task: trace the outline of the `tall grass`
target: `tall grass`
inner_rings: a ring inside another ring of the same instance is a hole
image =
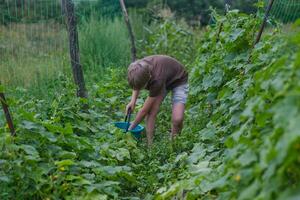
[[[99,72],[102,68],[113,67],[126,66],[130,60],[130,45],[129,40],[127,36],[127,30],[122,19],[120,18],[116,18],[112,20],[103,18],[97,20],[93,16],[88,20],[83,21],[79,28],[80,50],[81,54],[81,58],[84,68],[89,71]]]
[[[25,24],[19,23],[10,24],[7,26],[0,26],[0,80],[6,87],[11,88],[20,87],[29,89],[29,91],[42,92],[47,92],[47,88],[49,84],[58,78],[59,74],[67,74],[71,76],[70,72],[71,70],[69,59],[68,41],[65,26],[48,22],[42,23]],[[97,75],[97,79],[101,78],[101,69],[114,66],[126,66],[130,60],[130,48],[127,35],[127,30],[121,18],[116,18],[115,20],[101,19],[99,21],[92,18],[79,25],[80,55],[86,77],[87,83],[91,76]]]
[[[0,26],[0,80],[6,87],[11,88],[20,87],[27,88],[29,92],[42,93],[46,95],[50,95],[48,89],[49,85],[59,87],[56,83],[53,85],[61,74],[71,77],[71,70],[69,58],[68,41],[67,34],[65,26],[60,24],[49,21],[28,24],[18,23],[12,23],[7,26]],[[78,25],[80,54],[81,61],[84,71],[85,79],[88,84],[101,79],[103,69],[110,67],[127,67],[130,62],[130,44],[127,30],[123,18],[119,17],[112,19],[103,18],[97,19],[93,16],[88,19],[81,19]],[[143,40],[145,36],[143,17],[137,14],[134,10],[130,12],[133,27],[137,40]]]
[[[22,87],[26,88],[33,87],[46,90],[45,85],[59,74],[66,72],[68,59],[66,37],[64,29],[59,24],[46,23],[37,23],[33,24],[11,24],[7,26],[0,26],[0,81],[7,87]]]

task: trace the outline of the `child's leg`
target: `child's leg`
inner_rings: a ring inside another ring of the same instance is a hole
[[[172,100],[172,105],[173,103],[172,110],[172,125],[171,138],[173,138],[178,134],[179,134],[183,127],[183,123],[184,117],[185,106],[187,99],[188,94],[189,86],[188,84],[183,84],[173,89]]]
[[[178,134],[179,134],[181,130],[183,127],[184,114],[185,108],[185,104],[179,102],[174,104],[173,103],[172,110],[172,126],[171,137],[173,138]]]
[[[146,118],[146,128],[147,140],[148,146],[151,146],[153,142],[154,131],[155,127],[155,123],[156,117],[159,111],[160,105],[164,98],[164,96],[158,96],[156,100],[153,106],[153,107],[149,113]]]

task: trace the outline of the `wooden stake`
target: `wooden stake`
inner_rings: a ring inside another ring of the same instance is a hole
[[[77,96],[83,98],[87,98],[87,92],[85,87],[84,74],[83,76],[82,66],[80,63],[79,49],[78,34],[76,25],[76,21],[74,9],[74,5],[72,1],[73,0],[62,0],[62,4],[63,12],[66,16],[66,22],[68,31],[69,39],[69,44],[70,56],[73,74],[74,79],[75,83],[77,86]]]
[[[265,28],[268,17],[274,2],[274,0],[269,0],[269,3],[267,8],[265,14],[262,25],[261,26],[258,34],[256,38],[252,48],[251,51],[260,40],[264,29]],[[247,60],[247,64],[251,63],[252,55],[250,52],[248,59]]]
[[[265,28],[266,24],[269,14],[274,2],[274,0],[269,0],[269,3],[265,13],[264,19],[258,34],[255,41],[254,45],[255,45],[260,41],[264,28]]]
[[[11,115],[9,111],[8,104],[6,102],[5,96],[3,92],[0,92],[0,99],[2,106],[6,119],[8,126],[10,130],[12,136],[15,136],[15,130],[12,119]]]
[[[136,59],[136,52],[135,39],[132,28],[128,15],[124,1],[125,0],[119,0],[120,2],[121,7],[122,9],[125,22],[128,29],[129,34],[131,43],[131,49],[132,61],[133,63]]]
[[[230,0],[224,0],[224,15],[226,16],[229,10],[230,6]],[[222,21],[219,27],[219,29],[217,35],[217,43],[219,40],[220,34],[223,30],[224,23]]]

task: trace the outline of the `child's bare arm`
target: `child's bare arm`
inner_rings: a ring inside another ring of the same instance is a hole
[[[135,120],[134,120],[129,128],[129,130],[130,130],[136,127],[144,118],[150,111],[155,101],[156,101],[157,97],[148,97],[145,102],[143,106],[139,112],[138,112],[136,117]]]
[[[139,95],[140,90],[133,90],[132,93],[131,101],[130,102],[126,107],[126,115],[128,112],[130,107],[132,113],[134,109],[136,104],[137,99]]]
[[[135,105],[137,99],[139,95],[140,90],[133,90],[132,94],[131,103],[132,101]]]

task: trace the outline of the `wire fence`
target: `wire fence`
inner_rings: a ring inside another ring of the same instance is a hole
[[[6,87],[15,86],[27,88],[30,86],[35,86],[42,85],[46,86],[53,77],[61,73],[66,69],[67,59],[67,36],[63,22],[63,18],[60,7],[57,1],[42,0],[26,1],[19,0],[9,1],[1,1],[0,28],[0,71],[0,80]]]
[[[52,81],[64,74],[71,75],[68,45],[68,36],[63,12],[59,0],[0,0],[0,71],[0,81],[7,87],[18,87],[35,89],[39,94],[44,93],[43,96],[49,96],[47,88],[57,86]],[[125,66],[130,60],[130,47],[124,22],[121,17],[111,18],[101,18],[101,13],[95,9],[97,1],[93,0],[84,1],[74,0],[75,12],[79,26],[78,27],[82,62],[86,70],[95,71],[100,72],[102,67],[115,66]]]
[[[271,16],[276,19],[284,23],[288,23],[293,22],[299,18],[300,18],[300,0],[275,0],[274,4],[271,11]]]
[[[0,79],[5,86],[19,86],[27,88],[30,86],[47,85],[52,79],[60,74],[69,73],[68,46],[66,28],[64,22],[60,0],[0,0],[0,69]],[[89,0],[85,1],[77,0],[73,0],[76,7],[76,14],[80,23],[79,32],[79,36],[81,44],[82,61],[85,68],[93,68],[93,71],[100,66],[125,65],[130,59],[130,51],[128,43],[127,33],[122,18],[115,19],[113,25],[105,20],[95,17],[94,20],[90,20],[91,15],[100,14],[96,10],[97,0]],[[300,0],[275,0],[270,16],[286,23],[294,21],[300,17]],[[120,41],[112,42],[115,38],[119,38]],[[110,12],[104,8],[101,12]],[[121,60],[126,60],[126,62],[121,62]],[[142,22],[138,25],[142,26]]]

